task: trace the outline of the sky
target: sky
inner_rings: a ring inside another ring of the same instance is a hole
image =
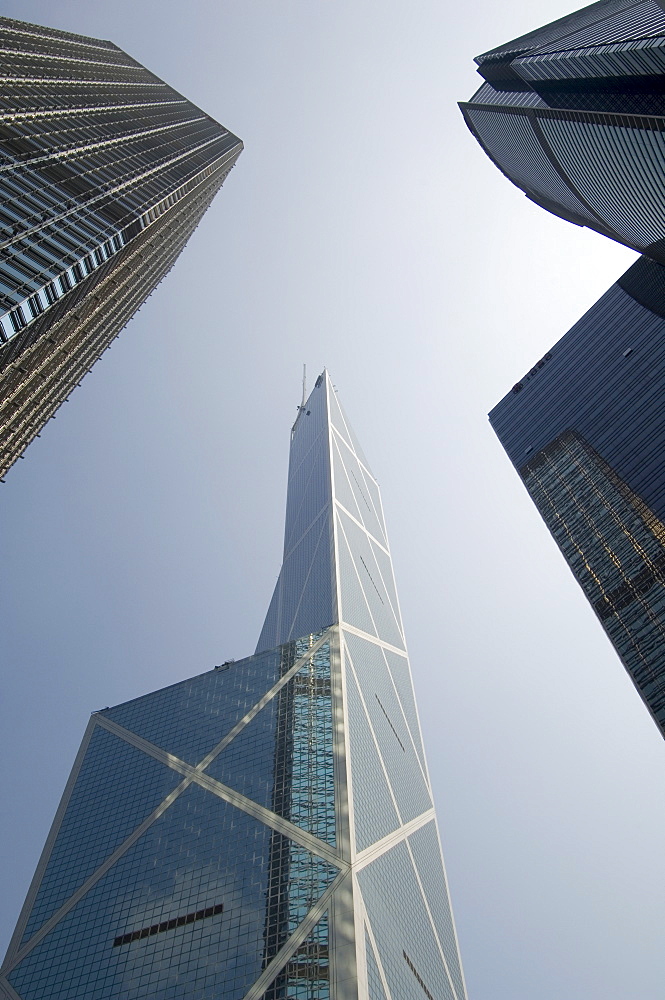
[[[467,130],[456,106],[479,86],[471,57],[572,10],[560,0],[459,3],[358,0],[116,0],[111,4],[4,0],[3,14],[89,35],[109,38],[241,137],[246,149],[173,270],[0,486],[2,580],[0,606],[4,675],[0,728],[4,804],[0,856],[8,862],[0,895],[0,944],[11,934],[90,713],[253,652],[281,561],[289,437],[306,362],[311,384],[326,365],[380,483],[470,1000],[661,1000],[665,969],[665,851],[665,745],[487,422],[486,413],[635,259],[633,252],[551,216],[527,200],[491,163]]]

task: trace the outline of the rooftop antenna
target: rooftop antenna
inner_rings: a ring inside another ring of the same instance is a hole
[[[297,406],[297,414],[296,420],[291,430],[291,436],[293,439],[295,428],[301,413],[305,413],[306,395],[306,365],[303,363],[302,398],[301,404]]]

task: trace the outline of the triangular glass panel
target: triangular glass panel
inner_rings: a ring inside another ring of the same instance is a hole
[[[367,481],[356,458],[349,449],[340,443],[340,453],[347,475],[349,484],[354,496],[357,507],[360,513],[362,523],[370,533],[383,545],[387,545],[380,522],[373,505],[367,486]]]
[[[98,725],[94,730],[35,898],[22,940],[27,941],[66,901],[72,894],[165,798],[182,779],[181,775],[117,737]]]
[[[381,764],[353,674],[347,663],[346,676],[347,710],[353,813],[355,829],[356,851],[362,851],[398,828],[400,823]]]
[[[390,993],[393,998],[415,998],[428,996],[442,1000],[456,1000],[454,992],[425,905],[406,844],[402,841],[375,859],[358,873],[358,881],[381,964],[384,970]],[[386,905],[386,900],[397,899],[396,906]]]
[[[382,582],[387,592],[388,598],[393,614],[400,629],[402,632],[402,625],[393,572],[392,563],[390,557],[380,546],[370,539],[370,543],[375,560],[376,560]]]
[[[370,641],[345,632],[344,640],[354,668],[381,754],[403,823],[409,822],[432,807],[431,797],[423,775],[420,763],[411,741],[381,648]]]
[[[80,1000],[82,996],[131,1000],[191,1000],[194,988],[205,982],[207,994],[219,1000],[241,1000],[263,969],[270,941],[283,933],[288,936],[307,910],[312,907],[337,874],[337,869],[196,784],[189,786],[164,813],[8,975],[10,983],[24,1000],[57,996],[59,1000]]]
[[[357,436],[349,420],[345,410],[337,394],[335,398],[344,421],[348,434],[349,439],[358,458],[363,464],[371,475],[371,468],[368,462],[365,454]]]
[[[289,641],[296,636],[315,632],[332,624],[335,619],[332,590],[331,534],[330,516],[326,509],[307,531],[299,543],[284,561],[279,580],[280,601],[277,638],[280,643]]]
[[[216,745],[280,677],[280,651],[272,649],[239,661],[226,664],[222,667],[104,711],[100,714],[114,721],[186,762],[195,765]]]
[[[330,643],[325,642],[279,692],[209,765],[206,773],[331,845],[335,845],[335,795],[333,761],[333,732]]]
[[[333,467],[334,479],[335,499],[354,517],[358,520],[361,520],[361,515],[343,463],[339,452],[340,446],[334,434],[332,440]]]
[[[298,948],[285,966],[262,996],[261,1000],[330,1000],[330,963],[328,914],[326,913],[316,925],[310,935]]]
[[[360,584],[358,574],[350,552],[347,537],[342,529],[342,519],[343,515],[339,509],[336,513],[337,524],[339,585],[339,591],[341,606],[339,619],[371,635],[376,635],[376,631],[363,590]],[[344,518],[347,523],[350,519]]]
[[[409,842],[420,879],[444,953],[450,974],[459,997],[465,996],[460,960],[454,928],[448,889],[442,862],[439,840],[434,819],[409,837]]]
[[[350,448],[353,448],[352,441],[335,391],[331,383],[329,395],[330,421],[333,427],[344,440]]]
[[[425,768],[425,759],[409,664],[406,656],[401,656],[385,649],[382,653],[386,659],[411,736],[423,768]]]
[[[365,930],[365,947],[368,983],[368,994],[369,1000],[387,1000],[374,950],[368,933]]]
[[[384,641],[398,648],[404,648],[404,640],[400,631],[371,546],[369,538],[364,530],[339,510],[338,516],[354,562],[363,592],[375,626],[375,633]]]
[[[330,402],[330,415],[333,426],[339,433],[345,441],[367,468],[369,470],[369,466],[360,445],[344,412],[336,392],[331,385],[329,394]]]
[[[381,533],[378,537],[380,541],[384,539],[385,546],[388,547],[387,536],[383,514],[382,506],[379,487],[375,480],[364,466],[362,469],[365,487],[380,526]]]
[[[291,479],[289,485],[292,500],[287,506],[284,553],[285,557],[298,542],[308,528],[330,501],[330,491],[327,435],[323,431]]]

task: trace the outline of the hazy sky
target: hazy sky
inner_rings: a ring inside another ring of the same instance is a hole
[[[571,10],[555,0],[450,5],[426,0],[221,0],[116,0],[112,3],[5,0],[4,14],[112,40],[243,138],[246,149],[176,267],[1,485],[3,587],[0,624],[6,680],[0,724],[4,797],[0,856],[9,863],[0,901],[3,944],[11,933],[90,712],[253,652],[280,564],[289,436],[305,361],[312,379],[326,365],[380,482],[435,794],[467,982],[471,1000],[662,1000],[665,971],[665,745],[487,423],[486,413],[635,258],[629,250],[556,219],[529,202],[490,163],[466,129],[455,104],[477,89],[472,56]]]

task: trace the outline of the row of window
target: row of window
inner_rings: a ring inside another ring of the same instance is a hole
[[[74,367],[67,374],[65,364],[59,362],[49,388],[28,395],[17,411],[4,446],[10,464],[34,435],[34,428],[43,425],[58,404],[64,401],[75,384],[79,383],[117,336],[146,298],[150,290],[170,270],[223,180],[223,164],[208,184],[202,185],[188,197],[186,210],[174,212],[167,227],[157,226],[157,233],[146,240],[147,256],[135,261],[135,266],[122,263],[123,257],[119,258],[117,273],[120,284],[107,287],[104,293],[109,301],[109,310],[98,310],[86,323],[86,343],[72,363]],[[29,327],[2,351],[6,363],[20,356],[22,348],[34,340]],[[82,297],[85,286],[70,295],[70,301]],[[47,316],[34,323],[46,327]],[[56,307],[59,313],[68,303],[62,302]],[[97,278],[90,278],[90,284],[96,282]],[[134,225],[141,226],[137,219]]]
[[[53,90],[49,91],[45,88],[5,81],[3,87],[3,99],[16,88],[20,92],[29,89],[34,99],[31,108],[2,115],[2,121],[14,127],[16,122],[42,120],[49,122],[70,118],[74,121],[76,128],[86,129],[89,124],[104,124],[105,119],[123,115],[126,122],[126,112],[144,109],[157,109],[177,107],[188,109],[193,107],[187,100],[164,85],[165,96],[153,92],[128,94],[124,92],[116,98],[112,95],[106,97],[100,92],[95,94],[94,100],[84,101],[85,94],[80,86],[72,90],[69,102],[65,105],[61,100],[56,101]],[[61,99],[63,92],[60,88],[57,93]],[[128,100],[133,96],[135,100]]]
[[[95,108],[102,106],[106,103],[113,104],[130,99],[152,101],[163,93],[171,95],[176,94],[161,81],[146,81],[120,84],[116,82],[31,79],[19,79],[0,75],[3,85],[0,97],[0,109],[14,115],[21,111],[25,113],[66,110],[81,104]]]
[[[222,913],[224,908],[223,904],[219,903],[197,911],[134,931],[116,937],[113,943],[114,947],[122,945],[147,937],[154,935]]]
[[[6,342],[18,333],[52,306],[77,284],[121,250],[126,241],[123,232],[118,234],[101,244],[91,253],[87,254],[72,266],[63,271],[57,278],[47,283],[3,316],[0,320],[0,340]]]
[[[106,58],[102,59],[83,58],[73,54],[56,54],[46,51],[41,53],[35,48],[31,51],[19,50],[2,44],[0,49],[5,67],[15,66],[21,70],[23,75],[33,67],[50,72],[58,76],[79,76],[85,78],[96,72],[102,71],[106,78],[121,79],[139,75],[146,76],[148,71],[138,63],[130,64],[110,61]]]
[[[33,38],[42,41],[48,40],[51,45],[60,44],[69,48],[101,49],[115,51],[119,51],[113,42],[77,34],[73,34],[57,29],[34,25],[4,17],[0,21],[0,29],[4,38],[14,37],[23,41],[27,38]]]
[[[31,237],[29,243],[25,237],[14,246],[16,251],[0,270],[0,285],[6,286],[5,295],[14,296],[13,303],[21,298],[21,286],[26,286],[23,296],[33,293],[42,271],[62,270],[63,265],[71,267],[85,252],[92,253],[108,234],[109,219],[103,205],[88,207],[84,205]],[[122,198],[114,206],[115,229],[124,221],[131,223],[144,205],[167,194],[167,202],[160,201],[160,208],[144,221],[151,221],[174,203],[193,184],[201,180],[217,167],[209,160],[220,151],[213,148],[221,141],[213,139],[203,145],[214,147],[206,151],[207,166],[201,174],[182,153],[176,157],[177,163],[162,160],[161,168],[155,175],[155,166],[145,175],[134,178],[133,189],[122,191]],[[13,230],[25,224],[26,215],[38,222],[50,213],[62,211],[62,197],[58,203],[56,187],[36,189],[29,186],[30,176],[3,178],[2,185],[6,190],[6,198],[0,220]],[[37,259],[42,251],[50,260],[41,262]],[[181,188],[177,193],[172,190],[176,187]],[[13,304],[10,298],[6,308]],[[97,168],[97,178],[102,171]]]
[[[138,64],[118,48],[101,48],[97,46],[84,45],[68,40],[63,40],[64,44],[54,44],[54,38],[44,38],[34,34],[29,35],[24,32],[14,32],[0,29],[0,40],[3,50],[14,52],[20,56],[31,55],[44,56],[49,58],[74,59],[87,62],[125,66],[136,68]]]
[[[126,135],[130,137],[161,125],[189,120],[193,117],[202,118],[201,114],[184,102],[166,101],[158,103],[112,105],[108,109],[83,107],[42,114],[36,113],[17,116],[12,120],[2,119],[3,142],[30,143],[35,152],[41,155],[53,149],[70,150],[89,143],[121,138]]]

